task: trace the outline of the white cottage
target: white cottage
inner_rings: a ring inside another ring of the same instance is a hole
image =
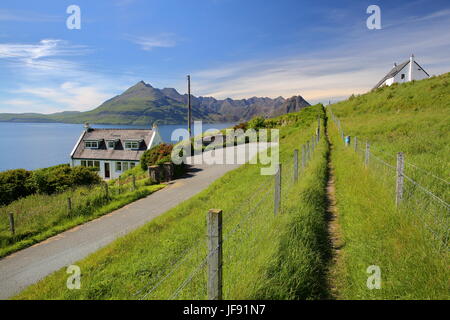
[[[163,141],[156,126],[151,129],[95,129],[86,124],[85,129],[74,148],[71,154],[71,166],[79,166],[94,167],[98,169],[100,176],[104,179],[113,179],[117,178],[124,172],[138,165],[141,157],[145,151],[150,149],[164,142]]]
[[[390,72],[381,80],[378,83],[374,88],[375,89],[384,86],[389,86],[395,83],[401,83],[408,82],[414,80],[420,80],[425,79],[431,77],[415,60],[414,55],[411,55],[410,59],[398,65],[394,62],[394,66]]]

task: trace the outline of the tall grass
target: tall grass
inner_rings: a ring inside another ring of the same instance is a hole
[[[443,75],[429,79],[381,88],[367,94],[359,96],[353,99],[338,103],[332,106],[333,111],[340,120],[345,134],[358,138],[362,148],[366,140],[370,142],[371,150],[383,160],[391,165],[396,166],[396,156],[398,152],[405,152],[405,173],[448,202],[450,202],[450,192],[449,185],[436,177],[450,181],[450,144],[448,140],[448,132],[450,132],[450,72]]]
[[[299,185],[293,185],[292,157],[294,148],[298,148],[312,136],[318,115],[323,115],[323,110],[318,106],[305,109],[301,126],[291,125],[282,128],[280,154],[283,165],[283,204],[280,216],[273,216],[273,199],[274,177],[260,175],[261,165],[245,165],[227,174],[198,195],[170,210],[138,230],[118,240],[76,264],[81,267],[83,277],[81,290],[73,291],[67,290],[65,283],[66,275],[65,270],[61,270],[32,286],[15,298],[24,299],[207,299],[205,263],[207,251],[205,238],[206,224],[206,215],[209,209],[218,208],[223,209],[224,241],[223,247],[224,253],[224,299],[249,299],[261,297],[272,299],[284,297],[295,298],[319,297],[321,291],[313,280],[319,278],[324,264],[317,264],[322,258],[321,237],[315,235],[316,229],[323,230],[323,208],[315,203],[315,190],[321,183],[315,184],[317,180],[323,181],[323,156],[327,148],[323,141],[317,149],[315,156],[307,169],[301,172]],[[291,274],[293,280],[285,288],[277,279],[281,278],[273,264],[284,256],[286,266],[303,268],[302,272]],[[289,242],[297,254],[285,257],[286,245],[296,229],[300,233]],[[265,290],[267,286],[277,286],[272,290]],[[297,247],[305,248],[297,251]]]
[[[143,179],[139,174],[136,180],[136,190],[133,186],[131,173],[122,179],[111,181],[108,185],[108,195],[105,185],[98,185],[79,187],[57,194],[51,195],[35,194],[19,200],[0,208],[0,257],[31,245],[72,227],[88,221],[119,208],[131,202],[146,196],[162,188],[162,186],[146,186],[147,179]],[[15,228],[15,235],[9,231],[9,213],[14,214]],[[69,208],[69,197],[70,199],[70,211]]]
[[[361,144],[369,139],[371,146],[371,158],[368,167],[364,167],[362,151],[355,153],[354,146],[345,147],[334,125],[330,125],[334,149],[332,159],[336,174],[336,195],[343,240],[342,258],[337,267],[339,278],[337,282],[341,299],[448,299],[448,281],[450,274],[448,267],[448,211],[437,201],[409,180],[405,180],[405,198],[398,209],[395,204],[395,166],[397,152],[405,152],[406,161],[417,166],[407,165],[405,174],[448,202],[449,186],[435,177],[447,178],[449,171],[448,137],[442,134],[444,128],[449,127],[448,116],[450,110],[448,84],[450,78],[447,74],[433,79],[382,89],[333,106],[333,111],[340,119],[345,135],[358,136]],[[369,290],[366,283],[369,276],[365,271],[372,265],[380,266],[382,273],[382,290]]]

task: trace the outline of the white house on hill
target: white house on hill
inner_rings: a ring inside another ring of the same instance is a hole
[[[403,83],[408,82],[414,80],[420,80],[425,79],[431,77],[415,60],[414,55],[411,55],[410,59],[398,65],[394,62],[394,66],[390,72],[381,80],[378,83],[374,88],[375,89],[384,86],[389,86],[395,83]]]
[[[145,151],[150,149],[164,142],[163,141],[156,126],[151,129],[95,129],[86,124],[85,129],[75,146],[71,154],[71,166],[79,166],[94,167],[98,169],[100,176],[104,179],[113,179],[117,178],[124,172],[138,165],[141,157]]]

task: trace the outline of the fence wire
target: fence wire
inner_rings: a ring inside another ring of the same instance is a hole
[[[445,179],[436,175],[409,162],[404,161],[405,167],[402,175],[404,180],[403,187],[403,196],[399,208],[405,212],[415,214],[419,219],[423,225],[433,236],[437,241],[439,249],[449,249],[450,211],[450,206],[446,199],[434,192],[431,187],[426,187],[416,180],[427,181],[423,176],[430,177],[441,184],[445,186],[444,196],[448,194],[449,190],[448,186],[450,183]],[[380,183],[391,191],[394,200],[396,196],[397,166],[397,156],[379,151],[371,145],[368,153],[366,149],[366,141],[356,138],[348,148],[352,148],[369,169],[376,174]],[[329,108],[332,119],[336,126],[341,137],[345,136],[341,121],[334,114],[331,108]],[[422,173],[422,175],[412,172],[413,176],[408,175],[408,166]]]
[[[246,205],[251,204],[251,208],[247,211],[233,227],[223,235],[222,246],[223,244],[223,259],[224,269],[239,257],[238,250],[242,243],[258,236],[265,236],[274,230],[264,230],[267,232],[257,232],[253,229],[256,224],[255,219],[265,219],[268,221],[267,226],[271,226],[270,221],[277,218],[273,214],[272,208],[274,204],[274,198],[268,195],[274,194],[274,188],[275,180],[269,176],[269,180],[265,180],[258,188],[252,197],[242,202]],[[197,285],[195,289],[198,295],[203,296],[207,296],[206,279],[207,277],[205,268],[208,262],[208,258],[220,248],[217,247],[201,258],[188,275],[183,279],[178,287],[174,290],[169,299],[172,300],[178,298],[188,286]],[[281,178],[282,202],[288,197],[288,191],[294,183],[294,159],[292,154],[288,160],[282,163],[282,180]],[[172,276],[187,260],[185,257],[189,256],[189,252],[196,249],[195,245],[186,251],[183,256],[165,276],[161,277],[151,289],[145,292],[141,299],[144,299],[151,295],[162,283]],[[298,160],[299,180],[301,179],[301,173],[307,168],[302,168],[302,156],[300,148]],[[311,160],[318,144],[316,141],[310,144],[310,152],[307,163]],[[232,217],[237,215],[244,210],[244,206],[240,205],[231,214],[227,213],[225,216]],[[225,295],[229,295],[230,287],[225,287]],[[199,277],[202,277],[203,282],[193,281]],[[138,291],[142,294],[146,289]],[[257,254],[256,249],[253,254]],[[312,139],[316,139],[314,135]],[[198,239],[201,241],[206,239]]]

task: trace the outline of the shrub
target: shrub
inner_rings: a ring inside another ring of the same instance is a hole
[[[264,128],[265,128],[265,120],[263,117],[259,116],[254,118],[248,122],[248,127],[252,129],[258,130]]]
[[[102,181],[100,177],[97,172],[98,172],[98,168],[90,168],[79,166],[72,168],[71,174],[72,180],[72,184],[76,186],[89,185],[98,184]]]
[[[88,168],[79,166],[71,168],[69,165],[60,165],[34,171],[30,179],[31,184],[34,186],[36,192],[49,195],[57,192],[61,192],[71,187],[96,184],[100,183],[101,179],[95,171],[95,168]]]
[[[147,171],[149,166],[157,165],[162,164],[167,162],[171,162],[171,156],[173,148],[173,145],[169,144],[163,144],[156,146],[151,149],[146,151],[142,156],[140,161],[141,167],[144,171]]]
[[[0,205],[7,205],[16,200],[23,197],[33,194],[35,190],[33,186],[29,180],[32,173],[24,169],[18,169],[14,170],[9,170],[4,172],[0,172]]]

